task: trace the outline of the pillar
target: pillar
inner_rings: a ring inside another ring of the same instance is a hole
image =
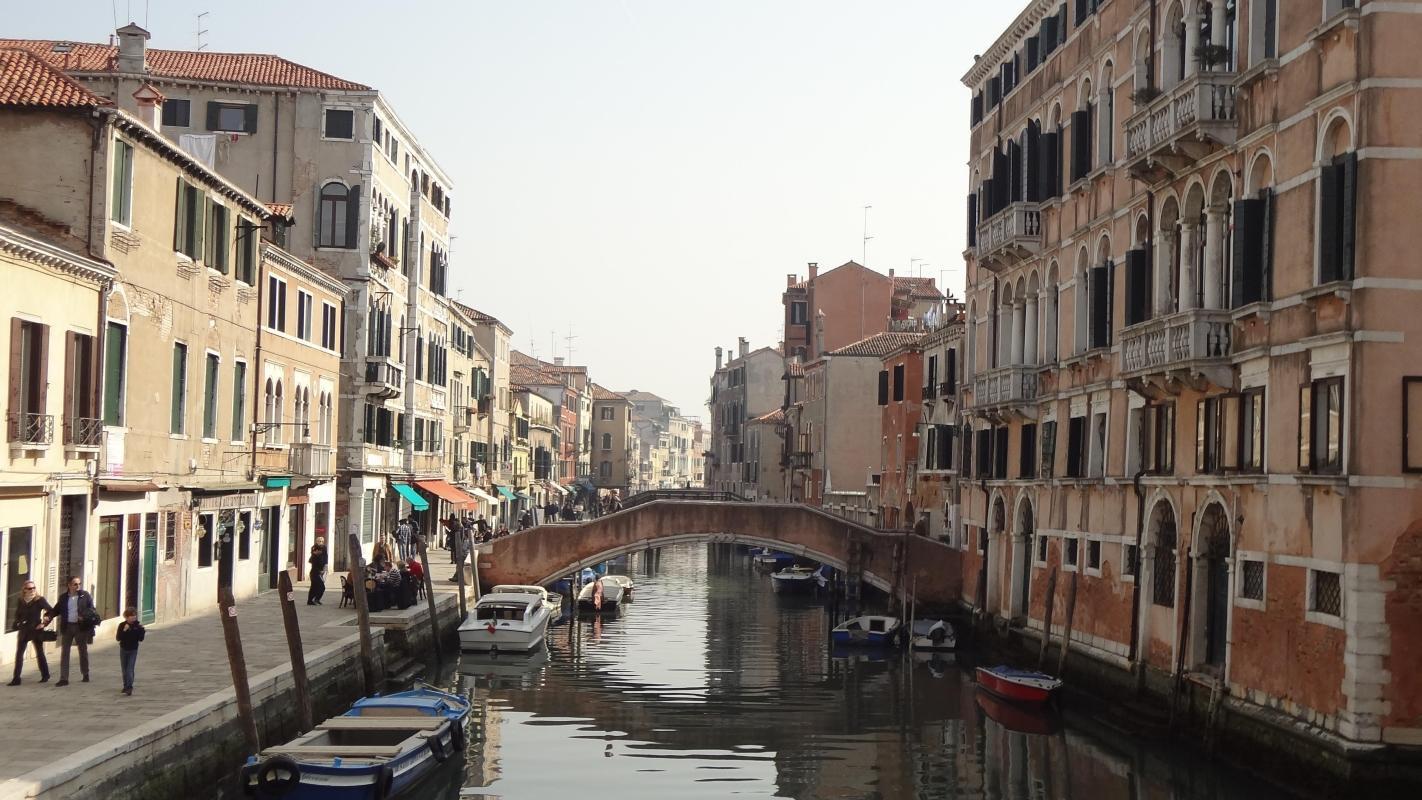
[[[1024,363],[1024,331],[1025,327],[1024,322],[1025,305],[1020,299],[1014,301],[1011,308],[1011,343],[1010,364],[1017,365]]]
[[[1011,350],[1011,314],[1010,309],[1000,305],[996,311],[998,322],[994,367],[1005,365],[1009,363]]]
[[[1207,309],[1219,309],[1224,307],[1222,295],[1223,272],[1225,261],[1223,245],[1224,241],[1225,209],[1219,206],[1212,206],[1206,209],[1206,219],[1203,287],[1203,307]]]
[[[1038,364],[1038,338],[1039,334],[1038,305],[1036,293],[1028,294],[1026,301],[1025,309],[1024,364],[1033,365]]]
[[[1211,5],[1211,28],[1210,45],[1226,46],[1225,34],[1227,21],[1226,9],[1227,3],[1222,0],[1214,0]]]
[[[1187,80],[1197,72],[1197,62],[1195,51],[1200,43],[1199,39],[1202,16],[1199,12],[1195,11],[1185,17],[1185,61],[1184,76]]]
[[[1171,313],[1175,310],[1172,306],[1172,261],[1175,257],[1175,233],[1173,229],[1160,231],[1154,248],[1155,272],[1153,284],[1154,292],[1154,315],[1159,316]]]
[[[1179,274],[1178,309],[1183,311],[1195,308],[1195,252],[1198,245],[1198,223],[1187,222],[1181,224],[1181,238]]]

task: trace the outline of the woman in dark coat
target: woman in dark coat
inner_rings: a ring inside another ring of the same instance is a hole
[[[12,681],[8,685],[15,686],[21,683],[22,666],[26,648],[33,641],[37,661],[41,674],[41,683],[48,682],[50,674],[43,646],[42,632],[48,615],[52,614],[52,608],[47,599],[37,593],[35,584],[27,579],[24,583],[11,629],[17,632],[17,647]]]
[[[325,591],[325,575],[328,563],[328,556],[324,538],[318,537],[312,548],[308,561],[310,568],[310,587],[308,595],[308,605],[320,605]]]

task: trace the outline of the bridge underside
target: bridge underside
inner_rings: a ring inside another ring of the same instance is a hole
[[[659,500],[582,523],[544,525],[481,545],[478,554],[481,589],[502,583],[545,584],[576,570],[627,553],[682,543],[734,543],[771,547],[849,571],[856,551],[862,580],[886,592],[912,591],[920,603],[950,605],[960,598],[960,553],[944,544],[918,536],[881,533],[809,507],[801,505]]]

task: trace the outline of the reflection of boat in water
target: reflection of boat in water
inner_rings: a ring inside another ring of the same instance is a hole
[[[550,653],[545,645],[527,653],[491,654],[465,654],[460,658],[457,669],[461,674],[484,680],[488,685],[511,686],[524,685],[538,674],[550,661]]]
[[[879,647],[900,643],[902,623],[897,617],[875,615],[864,615],[849,619],[834,628],[831,632],[831,641],[836,644]]]
[[[804,566],[792,566],[771,574],[772,587],[776,592],[786,594],[804,594],[812,592],[819,587],[818,573],[815,568]]]
[[[914,620],[912,624],[911,643],[913,649],[919,651],[953,651],[956,647],[956,638],[954,630],[950,623],[942,620]]]
[[[478,600],[471,616],[458,627],[461,651],[512,651],[521,652],[534,649],[543,643],[551,614],[544,598],[532,593],[489,593]]]
[[[1038,705],[1047,702],[1063,682],[1047,674],[1035,671],[1015,668],[1004,665],[991,667],[977,667],[975,675],[979,687],[1002,698],[1019,704]]]
[[[892,655],[890,650],[883,648],[865,648],[847,644],[831,643],[830,655],[833,659],[857,662],[885,662]]]
[[[634,585],[633,581],[630,577],[623,575],[605,575],[602,579],[605,584],[616,584],[622,587],[622,602],[628,602],[633,600],[633,593]]]
[[[934,678],[943,678],[957,660],[952,652],[938,651],[916,651],[912,652],[915,663],[925,665]]]
[[[1038,707],[1034,708],[1012,703],[986,691],[976,692],[976,699],[979,706],[989,718],[1011,731],[1035,735],[1047,735],[1055,733],[1061,726],[1060,716],[1047,708]]]
[[[618,583],[610,583],[604,581],[594,581],[583,586],[578,595],[577,606],[579,611],[604,613],[609,612],[615,612],[619,609],[623,596],[623,588]]]

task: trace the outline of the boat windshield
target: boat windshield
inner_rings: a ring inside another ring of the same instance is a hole
[[[870,632],[885,632],[885,620],[877,618],[870,620]]]
[[[527,607],[501,604],[478,605],[475,610],[475,618],[481,620],[509,620],[520,621],[524,619]]]

